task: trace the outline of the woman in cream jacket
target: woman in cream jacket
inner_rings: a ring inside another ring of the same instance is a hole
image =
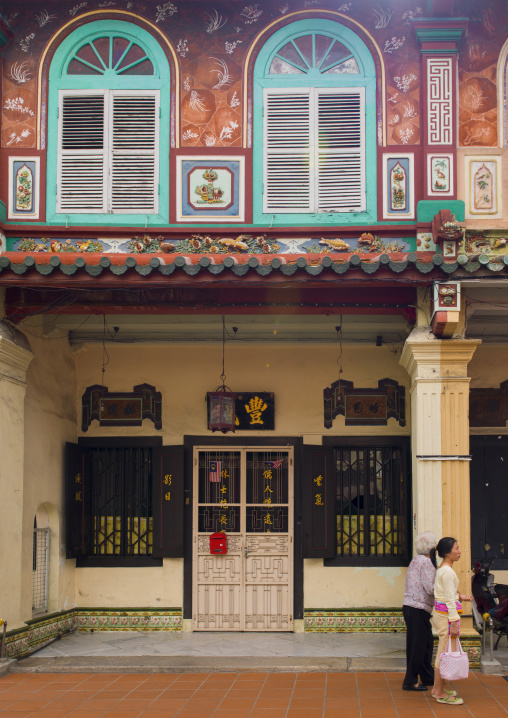
[[[453,568],[453,563],[459,560],[461,555],[460,548],[455,538],[445,537],[438,542],[437,547],[430,552],[431,561],[437,568],[436,553],[443,559],[437,570],[434,587],[434,609],[432,617],[432,623],[439,636],[439,643],[436,656],[433,695],[439,703],[454,705],[460,705],[464,701],[453,691],[445,691],[445,682],[440,675],[439,666],[439,660],[442,653],[446,651],[450,632],[452,639],[452,651],[456,650],[456,641],[460,628],[460,615],[462,611],[461,601],[472,601],[471,596],[458,593],[459,580]]]

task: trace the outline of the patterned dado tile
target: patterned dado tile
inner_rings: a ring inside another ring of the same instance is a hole
[[[382,632],[405,631],[406,629],[401,609],[358,609],[342,610],[332,609],[328,610],[306,609],[304,613],[304,625],[305,631],[314,632]]]
[[[77,631],[101,630],[106,631],[118,630],[129,631],[182,631],[182,610],[178,608],[162,609],[135,609],[127,608],[111,610],[80,608],[76,610]]]
[[[62,612],[27,621],[26,627],[14,630],[7,633],[6,640],[6,656],[9,658],[15,658],[27,655],[51,642],[51,641],[67,632],[76,628],[76,622],[73,610]]]

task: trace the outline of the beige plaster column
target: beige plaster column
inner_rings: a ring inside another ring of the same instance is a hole
[[[9,630],[22,626],[27,618],[31,618],[31,586],[25,585],[27,574],[25,560],[30,560],[31,551],[29,543],[32,539],[32,527],[24,527],[23,516],[24,490],[24,404],[26,385],[26,372],[33,357],[28,341],[23,334],[6,321],[0,321],[0,548],[0,618],[7,620]]]
[[[466,368],[481,340],[469,339],[436,339],[428,327],[419,327],[410,334],[402,351],[401,362],[411,376],[412,463],[413,495],[413,529],[416,534],[426,530],[434,531],[437,537],[454,536],[464,552],[456,567],[462,593],[471,593],[471,560],[469,463],[469,381]]]

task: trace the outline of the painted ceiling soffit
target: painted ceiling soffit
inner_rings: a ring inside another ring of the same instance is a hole
[[[214,257],[193,255],[189,256],[161,257],[146,255],[125,255],[117,254],[112,257],[101,255],[71,255],[39,254],[35,256],[16,251],[0,254],[0,284],[2,277],[7,278],[8,274],[23,275],[37,273],[43,276],[54,274],[73,275],[85,273],[92,277],[110,274],[117,276],[136,273],[144,277],[161,275],[167,276],[181,272],[189,276],[196,276],[200,274],[220,275],[226,272],[239,277],[254,273],[263,277],[279,274],[286,276],[305,273],[311,276],[320,276],[326,269],[340,275],[359,270],[368,276],[381,270],[390,270],[395,274],[414,270],[423,275],[438,271],[447,275],[459,273],[463,276],[483,269],[498,273],[507,273],[508,255],[494,257],[482,253],[472,261],[465,255],[459,255],[456,261],[446,261],[442,255],[429,252],[392,255],[386,254],[367,260],[356,254],[335,256],[319,254],[285,257],[226,256]]]

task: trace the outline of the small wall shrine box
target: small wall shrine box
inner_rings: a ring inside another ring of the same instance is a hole
[[[227,554],[227,537],[225,533],[221,532],[217,532],[210,535],[210,554]]]

